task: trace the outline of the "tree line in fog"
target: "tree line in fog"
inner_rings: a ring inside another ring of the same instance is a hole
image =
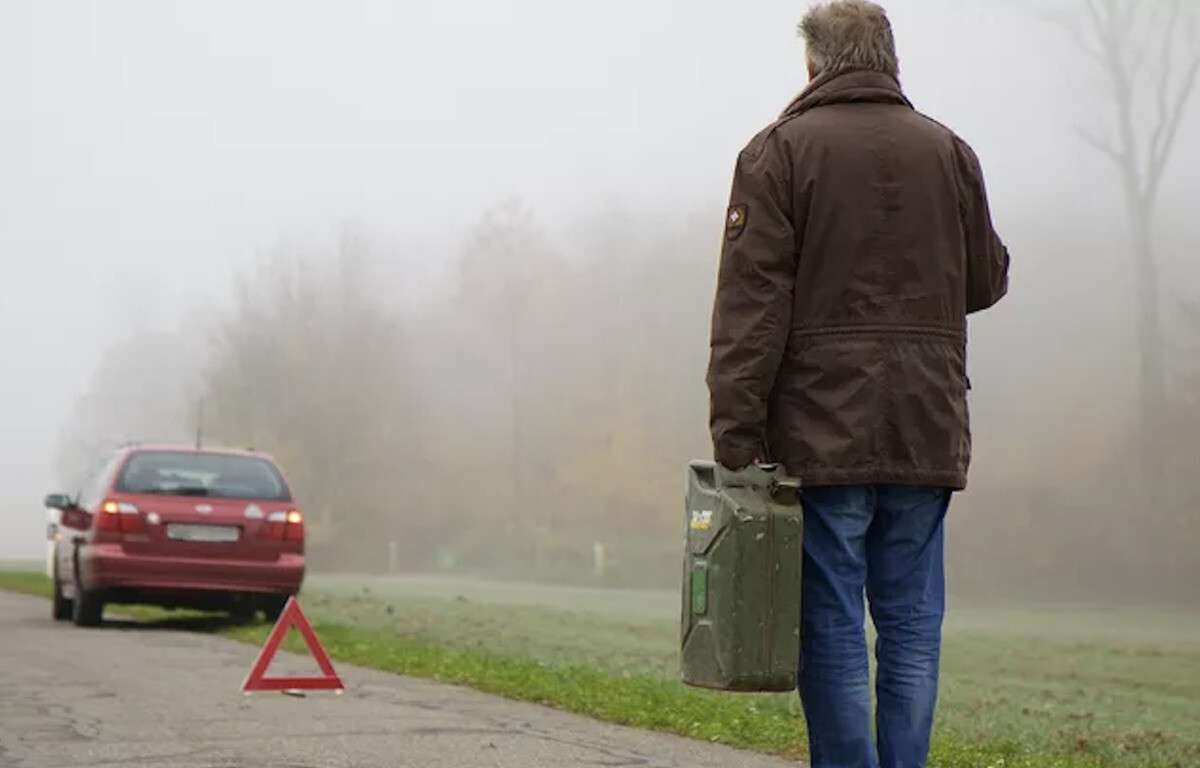
[[[676,578],[682,538],[682,469],[689,458],[710,456],[704,371],[721,220],[717,210],[669,219],[612,210],[559,231],[549,231],[525,208],[511,203],[485,214],[454,253],[436,255],[451,267],[413,287],[400,254],[351,229],[330,244],[281,245],[235,280],[223,310],[191,313],[174,330],[139,332],[109,348],[62,436],[59,465],[63,479],[76,478],[104,451],[126,440],[194,441],[267,450],[281,461],[308,516],[313,566],[358,571],[447,570],[586,582],[668,585]],[[1179,356],[1161,432],[1152,442],[1165,481],[1151,490],[1141,481],[1135,347],[1104,326],[1124,327],[1116,293],[1087,308],[1072,308],[1073,323],[1054,309],[1059,292],[1038,253],[1014,248],[1017,279],[1006,312],[983,320],[972,346],[972,401],[977,447],[970,488],[954,505],[949,556],[956,586],[964,593],[1012,597],[1192,597],[1200,568],[1200,473],[1195,472],[1200,412],[1189,356]],[[1085,365],[1070,345],[1093,334],[1108,335],[1108,353]],[[1181,309],[1174,337],[1186,346],[1200,336],[1200,314]],[[595,573],[595,544],[606,552],[604,575]]]

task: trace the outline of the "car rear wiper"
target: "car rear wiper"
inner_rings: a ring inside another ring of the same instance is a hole
[[[183,486],[176,488],[162,491],[163,493],[171,495],[192,496],[209,496],[209,489],[202,486]]]

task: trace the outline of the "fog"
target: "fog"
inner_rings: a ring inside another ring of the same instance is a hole
[[[548,579],[587,580],[594,541],[614,551],[617,583],[661,583],[677,571],[679,477],[686,459],[707,455],[704,373],[711,294],[732,160],[804,85],[803,48],[794,31],[805,2],[438,0],[399,2],[7,2],[0,4],[0,333],[5,375],[0,378],[0,558],[38,557],[44,550],[43,493],[73,489],[96,454],[122,439],[190,439],[201,407],[211,440],[266,449],[280,457],[314,523],[309,553],[319,569],[386,568],[383,540],[399,540],[407,567],[479,570]],[[1139,430],[1136,269],[1118,174],[1078,131],[1107,132],[1111,105],[1101,73],[1048,16],[1069,21],[1083,12],[1078,4],[892,0],[904,85],[917,107],[965,136],[984,162],[996,224],[1014,256],[1010,298],[971,324],[974,454],[971,486],[952,511],[950,558],[955,581],[966,594],[1083,599],[1193,600],[1200,564],[1197,371],[1200,232],[1200,95],[1194,94],[1165,173],[1154,225],[1170,405],[1150,439]],[[1148,449],[1162,472],[1149,495],[1139,469]]]

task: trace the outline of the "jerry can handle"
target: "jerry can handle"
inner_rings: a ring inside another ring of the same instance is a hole
[[[782,475],[782,465],[778,463],[756,463],[738,471],[730,470],[718,464],[715,467],[716,479],[719,487],[730,488],[772,489],[779,486],[798,489],[800,481]]]

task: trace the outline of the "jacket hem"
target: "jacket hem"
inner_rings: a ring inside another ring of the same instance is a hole
[[[967,475],[965,471],[953,470],[927,470],[912,468],[867,467],[843,469],[805,467],[784,462],[790,476],[798,477],[803,487],[818,487],[856,485],[896,485],[946,488],[957,492],[967,488]]]
[[[918,338],[923,337],[937,337],[961,341],[966,339],[966,329],[927,325],[910,325],[860,324],[854,325],[830,326],[817,328],[811,327],[796,327],[791,329],[790,334],[795,338],[848,335],[897,336]]]

